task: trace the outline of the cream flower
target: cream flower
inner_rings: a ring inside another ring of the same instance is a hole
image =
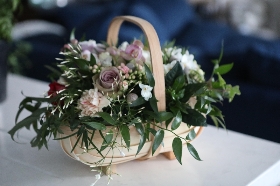
[[[150,52],[147,50],[143,50],[142,53],[143,58],[144,57],[146,65],[151,66],[151,61]]]
[[[182,50],[181,48],[175,49],[177,48],[166,48],[165,51],[168,56],[170,56],[170,60],[172,61],[174,60],[178,60],[180,61],[182,57]]]
[[[194,55],[188,53],[190,52],[186,51],[186,53],[182,56],[181,63],[182,69],[186,72],[188,72],[192,70],[198,70],[199,68],[199,67],[197,63],[194,59]]]
[[[110,103],[110,101],[104,96],[99,92],[97,88],[93,89],[92,89],[84,91],[82,97],[79,99],[78,104],[78,109],[80,109],[81,110],[80,117],[87,116],[93,117],[97,117],[99,116],[95,114],[98,112],[102,112],[103,111],[102,108],[107,107]]]
[[[173,68],[177,61],[175,60],[170,63],[162,65],[164,66],[164,73],[165,75]]]
[[[109,52],[101,52],[103,53],[99,54],[99,62],[100,62],[102,66],[106,67],[108,66],[112,66],[112,57]]]
[[[142,89],[141,92],[141,96],[147,101],[152,97],[152,93],[151,92],[153,88],[154,87],[148,86],[150,85],[145,85],[141,83],[139,83],[139,87]]]
[[[125,41],[125,42],[122,43],[118,48],[119,50],[124,51],[125,51],[127,47],[129,44],[129,43]]]

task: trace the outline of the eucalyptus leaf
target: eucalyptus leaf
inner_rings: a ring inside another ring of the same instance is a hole
[[[193,157],[197,160],[202,161],[199,156],[199,155],[196,150],[193,146],[194,145],[192,145],[189,143],[187,143],[187,146],[188,150]]]
[[[162,129],[158,130],[154,138],[154,141],[152,147],[152,155],[153,155],[159,146],[159,144],[160,146],[162,142],[164,137],[164,130],[160,130]]]
[[[182,158],[182,142],[180,138],[178,137],[177,137],[173,139],[172,146],[174,154],[179,163],[182,164],[181,160]]]

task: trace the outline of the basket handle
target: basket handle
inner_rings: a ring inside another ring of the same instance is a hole
[[[157,104],[159,112],[160,111],[165,111],[166,109],[165,89],[164,72],[164,71],[161,48],[157,33],[156,32],[153,26],[148,22],[147,21],[137,17],[131,16],[119,16],[114,18],[111,22],[108,30],[107,39],[107,43],[112,46],[112,45],[116,45],[118,41],[118,36],[120,27],[123,22],[126,21],[130,22],[140,27],[144,33],[147,39],[149,44],[149,48],[151,59],[152,65],[152,69],[155,81],[154,94],[157,100],[158,100]]]

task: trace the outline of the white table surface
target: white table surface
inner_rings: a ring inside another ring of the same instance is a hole
[[[182,160],[184,165],[180,165],[176,160],[167,160],[164,156],[160,155],[152,159],[145,161],[133,161],[121,164],[117,166],[117,172],[123,176],[114,175],[110,185],[115,186],[136,185],[134,186],[143,185],[151,186],[155,185],[168,186],[241,186],[249,184],[265,171],[271,169],[280,159],[280,144],[231,131],[227,131],[210,126],[209,125],[193,143],[203,161],[201,162],[193,159],[185,147]],[[50,140],[49,150],[43,149],[39,151],[35,148],[30,147],[29,140],[33,137],[33,133],[23,129],[19,134],[19,141],[24,144],[15,143],[6,132],[12,128],[19,103],[23,98],[21,91],[26,95],[31,96],[36,96],[43,95],[48,89],[48,83],[10,74],[8,77],[8,95],[7,100],[0,104],[0,185],[3,186],[68,186],[90,186],[95,180],[95,172],[91,172],[89,167],[68,157],[62,150],[57,141]],[[106,185],[108,180],[107,176],[103,176],[95,185]],[[273,174],[280,177],[280,170],[273,169],[279,172]]]

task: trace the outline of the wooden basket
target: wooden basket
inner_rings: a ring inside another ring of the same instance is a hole
[[[117,43],[119,30],[121,25],[125,21],[130,22],[140,27],[144,33],[149,44],[150,56],[151,54],[152,69],[155,81],[154,94],[158,101],[158,111],[165,111],[166,107],[165,91],[164,72],[161,49],[158,37],[155,30],[151,24],[143,19],[131,16],[120,16],[113,19],[109,27],[107,41],[109,45],[113,45]],[[174,159],[175,157],[172,150],[172,141],[175,136],[170,132],[165,131],[165,136],[163,141],[164,147],[161,144],[152,157],[153,136],[151,136],[150,141],[147,141],[138,155],[136,155],[137,150],[140,139],[140,135],[132,125],[130,129],[131,146],[128,152],[127,148],[122,147],[111,149],[105,149],[104,153],[110,150],[101,166],[106,166],[110,164],[117,164],[137,159],[144,160],[156,156],[160,153],[164,153],[169,159]],[[91,150],[86,153],[82,147],[80,141],[72,152],[72,149],[77,140],[77,136],[75,135],[65,139],[60,140],[61,146],[65,153],[71,157],[82,162],[83,163],[89,165],[93,165],[102,159],[100,155],[96,150]],[[193,127],[189,128],[186,124],[181,124],[179,128],[175,130],[175,133],[185,138],[189,131],[193,129],[196,131],[196,136],[198,136],[202,129],[202,127]],[[99,144],[97,147],[100,147],[104,139],[96,132],[93,139],[94,144]],[[59,134],[58,138],[62,138],[75,132],[66,127],[62,128],[63,134]],[[117,138],[117,142],[121,143],[121,134]],[[107,130],[117,130],[113,127],[107,127]],[[194,106],[195,99],[190,100]],[[120,152],[124,152],[125,156],[121,156]]]

